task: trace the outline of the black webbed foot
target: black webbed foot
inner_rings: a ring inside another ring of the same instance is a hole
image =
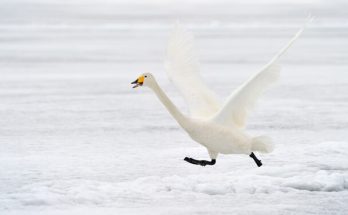
[[[253,157],[253,159],[259,168],[260,167],[262,166],[262,164],[261,160],[258,159],[253,152],[249,155],[252,159]]]
[[[184,160],[192,164],[204,166],[209,165],[213,165],[217,162],[216,161],[215,159],[210,160],[212,161],[202,160],[197,160],[192,158],[186,157],[185,156]]]

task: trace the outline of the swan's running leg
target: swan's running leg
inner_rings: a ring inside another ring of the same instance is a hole
[[[259,168],[260,167],[262,166],[261,160],[258,159],[253,152],[249,155],[252,159],[253,157],[253,159]]]
[[[214,165],[216,163],[216,159],[218,155],[219,154],[215,152],[208,149],[207,148],[210,157],[211,159],[211,161],[203,160],[196,160],[192,158],[185,157],[185,159],[184,160],[192,164],[204,166],[209,165]]]
[[[185,156],[184,160],[192,164],[204,166],[209,165],[213,165],[217,162],[216,161],[215,159],[210,160],[212,161],[202,160],[197,160],[192,158],[186,157]]]

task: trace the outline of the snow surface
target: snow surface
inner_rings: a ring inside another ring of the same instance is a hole
[[[343,1],[251,1],[205,1],[201,4],[194,0],[186,4],[169,1],[110,1],[106,0],[70,1],[14,0],[0,2],[0,210],[1,214],[201,214],[346,214],[348,209],[348,51],[348,25],[347,4]],[[172,100],[186,113],[186,107],[181,97],[167,79],[163,70],[164,50],[172,24],[178,19],[196,34],[202,65],[202,72],[208,83],[223,98],[267,62],[292,36],[303,22],[309,11],[317,17],[283,59],[281,82],[265,95],[250,118],[248,130],[251,135],[270,135],[276,144],[276,150],[270,154],[257,154],[265,165],[258,169],[251,158],[241,155],[220,155],[214,167],[193,166],[183,161],[184,156],[208,159],[207,150],[192,141],[178,126],[149,89],[132,89],[130,83],[141,73],[152,72]]]

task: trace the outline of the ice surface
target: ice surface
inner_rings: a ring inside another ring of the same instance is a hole
[[[345,214],[348,209],[348,63],[348,25],[347,4],[343,1],[250,1],[205,1],[199,4],[193,0],[184,5],[182,1],[110,1],[106,0],[70,1],[13,0],[0,2],[0,214],[206,214]],[[257,154],[264,164],[260,169],[247,155],[220,155],[214,167],[202,167],[191,165],[183,161],[183,157],[208,158],[206,150],[192,141],[177,125],[149,89],[132,89],[130,83],[142,72],[153,72],[160,84],[182,111],[186,112],[185,103],[166,77],[163,68],[164,50],[171,27],[176,19],[195,33],[202,63],[202,73],[211,87],[223,98],[264,64],[281,48],[303,23],[309,11],[317,18],[283,59],[281,81],[265,95],[250,118],[247,131],[252,135],[269,135],[275,140],[276,148],[272,154]]]

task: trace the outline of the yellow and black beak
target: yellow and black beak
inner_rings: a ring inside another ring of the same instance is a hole
[[[139,86],[142,86],[144,81],[144,76],[140,76],[140,77],[131,83],[132,84],[136,84],[132,87],[135,88]]]

